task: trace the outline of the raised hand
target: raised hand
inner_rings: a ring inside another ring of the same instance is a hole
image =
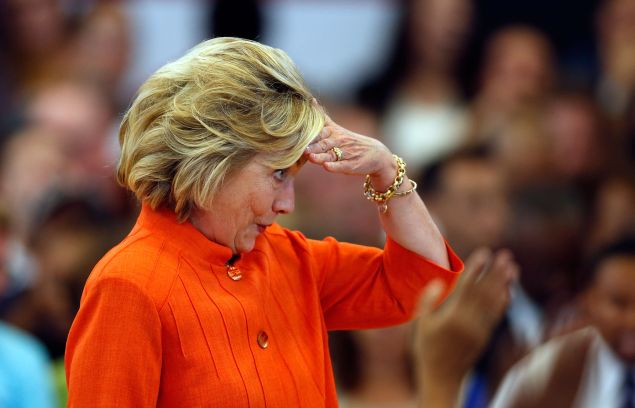
[[[443,289],[433,282],[424,291],[420,304],[421,316],[417,324],[414,348],[421,385],[423,402],[430,403],[431,398],[439,402],[438,406],[453,406],[450,402],[458,393],[462,379],[467,374],[487,343],[492,331],[503,315],[510,300],[510,285],[517,278],[518,269],[509,251],[501,251],[492,255],[489,250],[481,249],[472,254],[467,260],[465,270],[454,291],[443,305],[437,308],[438,298]]]
[[[394,179],[396,168],[392,155],[388,148],[376,139],[352,132],[335,123],[327,116],[324,128],[306,149],[309,161],[324,167],[327,171],[350,175],[364,175],[369,174],[373,177],[377,177],[380,183],[385,176],[387,185]]]

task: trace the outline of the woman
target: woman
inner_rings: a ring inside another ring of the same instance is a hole
[[[123,121],[120,134],[122,150],[117,179],[136,194],[143,206],[132,233],[97,264],[85,286],[81,307],[68,337],[66,360],[69,406],[287,407],[291,406],[337,406],[327,343],[327,330],[375,327],[404,322],[411,317],[419,291],[430,279],[439,278],[451,285],[463,264],[448,248],[404,172],[404,168],[379,141],[349,132],[330,121],[314,100],[289,58],[281,51],[254,42],[221,37],[201,43],[182,58],[161,68],[143,85]],[[294,177],[307,159],[331,172],[368,176],[365,194],[380,205],[382,222],[388,237],[384,250],[336,242],[333,238],[317,242],[273,224],[276,216],[294,210]]]

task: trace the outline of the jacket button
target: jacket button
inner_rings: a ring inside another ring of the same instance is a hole
[[[262,349],[266,349],[268,346],[268,335],[265,331],[261,331],[258,333],[257,340],[258,344]]]
[[[242,278],[242,274],[240,270],[234,266],[230,265],[227,265],[227,274],[232,280],[237,281],[241,279]]]

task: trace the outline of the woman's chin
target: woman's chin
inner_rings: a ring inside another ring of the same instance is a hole
[[[237,253],[247,253],[252,251],[255,245],[256,239],[258,235],[251,237],[246,237],[242,239],[238,242],[236,242],[235,248]]]

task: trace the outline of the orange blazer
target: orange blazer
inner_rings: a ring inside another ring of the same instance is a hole
[[[80,308],[68,337],[65,361],[70,407],[285,407],[336,407],[337,403],[327,339],[327,330],[371,328],[402,323],[411,318],[420,289],[433,278],[439,278],[452,285],[463,266],[459,258],[448,248],[452,270],[445,269],[400,246],[389,238],[383,250],[338,242],[330,237],[319,242],[274,225],[258,238],[254,249],[228,267],[231,250],[208,240],[188,222],[178,224],[172,211],[154,211],[144,205],[136,225],[128,236],[96,265],[85,286]]]

